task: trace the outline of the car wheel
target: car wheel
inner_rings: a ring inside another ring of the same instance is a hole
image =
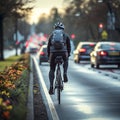
[[[96,67],[98,70],[100,65],[98,63],[97,65],[96,63]]]
[[[94,64],[91,64],[91,68],[94,68]]]
[[[95,65],[97,69],[99,69],[99,65],[97,61],[97,59],[95,59]]]

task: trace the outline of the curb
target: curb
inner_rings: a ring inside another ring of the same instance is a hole
[[[39,80],[39,87],[41,85],[43,92],[47,101],[46,101],[48,105],[48,109],[50,109],[46,111],[49,112],[47,111],[51,112],[47,114],[51,116],[47,116],[49,117],[49,120],[60,120],[57,113],[53,102],[49,94],[48,95],[48,91],[45,83],[40,69],[38,65],[38,63],[35,58],[34,56],[33,59],[35,66],[38,76]]]
[[[33,68],[32,70],[33,62],[31,56],[30,58],[30,70],[31,68],[30,75],[29,87],[28,92],[28,97],[27,110],[27,120],[34,120],[34,113],[33,100],[33,72],[32,74]]]

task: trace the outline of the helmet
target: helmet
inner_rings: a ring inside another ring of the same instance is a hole
[[[62,22],[57,22],[54,27],[56,29],[57,28],[64,29],[64,26]]]

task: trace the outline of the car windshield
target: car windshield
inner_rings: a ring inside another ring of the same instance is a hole
[[[47,48],[43,48],[43,50],[46,54],[47,51]]]
[[[93,49],[95,45],[96,44],[89,44],[87,45],[83,45],[82,48],[89,49]]]
[[[102,49],[109,50],[111,49],[120,50],[120,43],[113,43],[109,44],[102,44],[101,47]]]
[[[30,50],[37,50],[37,48],[30,48]]]

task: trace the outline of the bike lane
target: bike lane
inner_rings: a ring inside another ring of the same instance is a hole
[[[42,71],[41,75],[43,80],[45,83],[46,90],[45,90],[47,95],[45,96],[49,96],[51,100],[46,100],[45,103],[50,104],[52,100],[52,103],[54,110],[51,108],[52,109],[47,112],[52,114],[52,113],[55,109],[55,113],[57,117],[57,119],[62,120],[68,120],[66,119],[73,120],[119,120],[117,116],[116,117],[116,118],[107,113],[109,110],[110,109],[112,110],[109,106],[114,108],[114,105],[111,103],[107,102],[107,100],[103,98],[104,96],[102,95],[105,94],[94,90],[94,89],[101,90],[102,88],[102,87],[86,85],[84,86],[86,80],[82,80],[85,78],[82,74],[81,77],[80,81],[83,81],[82,85],[79,84],[75,82],[76,79],[74,78],[79,77],[79,75],[75,77],[75,76],[72,75],[73,72],[79,72],[83,73],[85,72],[89,72],[88,77],[88,78],[92,78],[89,76],[94,76],[94,71],[86,71],[86,69],[78,70],[81,67],[77,66],[69,71],[69,76],[70,80],[68,83],[64,84],[64,90],[62,91],[61,98],[61,103],[59,106],[56,95],[54,95],[50,96],[48,93],[49,84],[48,79],[49,78],[45,76],[48,76],[48,66],[47,64],[42,66],[45,66],[37,69],[43,69],[39,71],[41,72]],[[95,78],[92,80],[96,82],[96,79]],[[55,119],[51,117],[50,120]],[[102,98],[104,99],[102,101]],[[77,70],[79,71],[74,71]],[[89,81],[91,82],[90,79]],[[97,75],[99,75],[98,73]],[[104,77],[103,79],[105,79]],[[103,97],[101,98],[99,97]],[[99,100],[100,98],[101,100]]]

